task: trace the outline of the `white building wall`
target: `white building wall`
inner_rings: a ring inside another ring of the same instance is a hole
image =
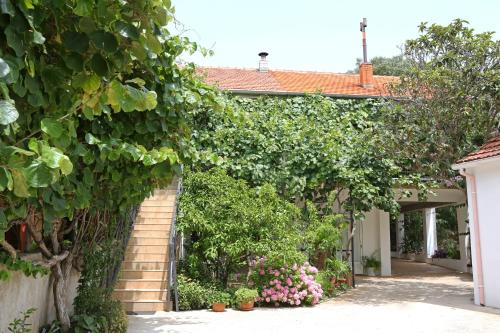
[[[500,308],[500,210],[500,161],[493,161],[489,163],[482,163],[467,170],[468,172],[473,173],[476,177],[478,208],[478,216],[480,235],[485,297],[485,305]],[[474,229],[472,221],[472,197],[470,179],[467,179],[468,187],[469,217],[470,222],[472,258],[474,279],[474,287],[475,303],[479,305],[479,297],[477,281],[477,269],[476,246],[475,233],[478,231]]]
[[[52,282],[49,274],[38,278],[26,277],[22,272],[12,272],[12,276],[6,281],[0,282],[0,332],[8,332],[7,328],[10,322],[21,316],[21,312],[28,310],[30,308],[35,308],[36,310],[27,322],[32,324],[31,328],[33,332],[38,332],[40,327],[56,319],[56,315],[53,301]],[[78,279],[80,274],[73,270],[67,285],[68,292],[66,302],[69,312],[73,313],[73,301],[77,294]]]

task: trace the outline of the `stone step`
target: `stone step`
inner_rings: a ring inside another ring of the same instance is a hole
[[[170,187],[170,186],[165,189],[158,189],[154,190],[153,198],[156,198],[162,196],[166,196],[170,195],[172,196],[176,196],[177,192],[177,186],[173,187],[174,186]]]
[[[168,296],[169,295],[168,290],[164,289],[115,289],[113,293],[113,299],[123,301],[131,301],[146,300],[150,300],[165,301],[169,299]]]
[[[130,312],[144,312],[165,311],[172,311],[172,306],[171,301],[154,301],[140,300],[138,301],[122,301],[122,304],[125,311]]]
[[[141,204],[140,209],[147,207],[174,207],[176,203],[176,197],[175,195],[171,195],[161,200],[146,200]]]
[[[169,223],[138,223],[134,225],[134,230],[158,230],[169,231],[171,226],[171,224]]]
[[[166,270],[145,270],[147,271],[141,270],[122,270],[121,274],[121,278],[124,279],[158,279],[167,280],[168,276],[168,271]]]
[[[141,261],[135,260],[137,261],[124,261],[122,264],[122,270],[140,270],[144,271],[157,270],[166,270],[170,267],[169,266],[168,262],[161,262]]]
[[[126,255],[129,254],[164,254],[168,253],[168,247],[164,245],[129,245],[126,251]]]
[[[115,289],[168,289],[168,284],[167,280],[159,279],[119,279],[116,285]]]
[[[140,208],[139,213],[139,214],[146,213],[170,213],[174,211],[175,210],[175,206],[173,203],[172,205],[160,206],[145,206]]]
[[[168,238],[170,233],[170,231],[164,230],[133,230],[131,234],[131,237],[148,238]]]
[[[159,245],[168,246],[169,240],[169,238],[165,237],[159,238],[155,238],[149,237],[151,238],[143,237],[131,237],[128,243],[128,246],[139,245]]]
[[[126,252],[124,261],[136,261],[161,262],[168,262],[168,254],[166,253],[159,254],[141,253],[127,253]]]
[[[144,219],[150,219],[148,218],[157,219],[172,219],[173,215],[173,210],[170,212],[139,212],[137,216],[137,220]]]

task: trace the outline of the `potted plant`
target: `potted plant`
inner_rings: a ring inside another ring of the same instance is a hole
[[[224,312],[226,307],[226,305],[230,304],[231,297],[229,293],[221,291],[213,291],[210,300],[212,304],[212,311],[215,312]]]
[[[365,269],[366,275],[371,276],[376,276],[375,271],[379,269],[381,265],[380,261],[379,261],[375,258],[372,256],[368,257],[364,256],[362,259],[363,261],[363,265]]]
[[[235,293],[235,302],[239,305],[239,309],[243,311],[250,311],[253,309],[255,300],[257,298],[258,294],[256,290],[255,289],[251,289],[244,287],[240,287]]]

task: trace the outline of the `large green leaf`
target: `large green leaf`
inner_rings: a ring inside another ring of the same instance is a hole
[[[16,169],[12,169],[13,186],[13,190],[14,194],[18,197],[26,198],[30,196],[29,189],[28,191],[28,186],[25,175],[20,170]]]
[[[5,14],[9,14],[7,15],[14,16],[15,14],[15,9],[10,0],[0,0],[0,13]]]
[[[123,37],[130,38],[136,40],[139,38],[140,34],[139,30],[133,25],[129,23],[126,23],[122,21],[119,21],[115,23],[115,25],[118,31]]]
[[[19,115],[19,114],[13,102],[4,100],[0,100],[0,124],[2,125],[6,125],[10,124],[14,122],[18,119]]]
[[[118,43],[116,38],[115,35],[109,32],[101,31],[97,31],[90,34],[90,38],[97,48],[101,49],[109,53],[114,53],[117,49],[118,47]]]
[[[109,67],[107,61],[100,54],[96,53],[92,58],[90,63],[93,71],[100,76],[107,76],[109,71]]]
[[[2,167],[0,167],[0,192],[6,190],[4,189],[12,190],[13,188],[13,180],[11,174],[6,168]]]
[[[61,170],[61,172],[65,175],[69,175],[72,171],[73,169],[73,165],[70,160],[67,156],[63,156],[60,160],[59,162],[59,166]]]
[[[52,175],[51,171],[45,164],[40,161],[34,161],[31,165],[25,168],[25,173],[28,185],[36,188],[46,187],[50,185],[52,181]]]
[[[62,124],[58,121],[54,119],[48,118],[44,118],[41,122],[41,130],[46,133],[50,136],[54,138],[59,138],[63,132],[64,130]]]
[[[2,78],[6,76],[10,73],[10,68],[8,64],[4,59],[0,58],[0,78]]]
[[[76,15],[83,16],[90,16],[92,13],[95,1],[91,0],[80,0],[76,1],[76,6],[73,11]]]
[[[83,59],[81,55],[75,52],[73,52],[63,58],[65,63],[67,67],[77,72],[82,70],[83,68]]]
[[[89,45],[89,39],[85,33],[71,31],[67,31],[62,34],[63,44],[68,50],[76,52],[82,54],[88,49]]]

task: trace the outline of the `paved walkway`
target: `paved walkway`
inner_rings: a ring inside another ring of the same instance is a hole
[[[153,315],[129,316],[129,333],[182,333],[215,332],[224,333],[235,332],[244,333],[257,332],[261,333],[350,332],[439,333],[443,332],[458,333],[500,333],[500,310],[475,306],[472,302],[472,283],[470,274],[460,274],[437,266],[400,260],[393,260],[393,278],[377,278],[357,277],[358,287],[341,296],[310,308],[263,308],[248,312],[229,310],[224,313],[213,313],[207,310],[199,311],[160,313]]]

